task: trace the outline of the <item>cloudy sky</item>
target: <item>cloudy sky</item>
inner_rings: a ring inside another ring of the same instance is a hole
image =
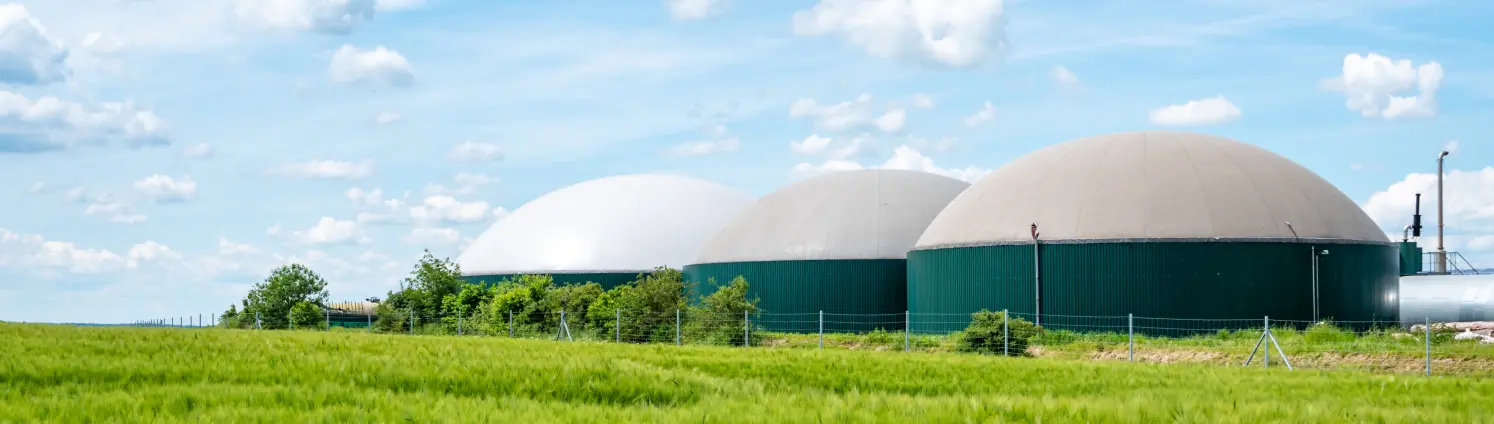
[[[495,2],[444,0],[38,0],[0,5],[0,204],[0,320],[111,322],[221,312],[277,264],[305,262],[329,279],[333,299],[359,299],[392,289],[424,249],[450,257],[497,218],[550,189],[618,173],[674,172],[715,180],[760,195],[798,178],[829,170],[874,167],[917,169],[972,180],[1024,153],[1071,138],[1113,131],[1171,128],[1218,134],[1261,145],[1318,172],[1362,205],[1390,233],[1398,234],[1410,215],[1412,192],[1434,193],[1435,154],[1449,148],[1448,245],[1482,266],[1494,266],[1494,54],[1494,38],[1486,27],[1494,2],[1439,0],[1157,0],[1146,2],[1111,0],[632,0]]]

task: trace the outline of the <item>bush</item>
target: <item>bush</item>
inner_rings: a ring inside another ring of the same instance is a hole
[[[409,331],[410,317],[409,310],[398,308],[394,303],[386,301],[376,306],[374,312],[375,316],[374,327],[375,331],[387,333],[400,332],[405,332]]]
[[[691,333],[706,343],[739,346],[744,343],[744,316],[757,311],[757,298],[748,298],[749,283],[741,276],[737,276],[729,284],[722,286],[702,300],[701,306],[691,308],[689,325]],[[759,332],[752,332],[753,339],[750,344],[761,344]],[[716,284],[714,280],[708,280],[706,284],[712,286]]]
[[[250,290],[243,302],[242,315],[248,317],[251,325],[257,313],[264,329],[283,329],[289,326],[289,318],[292,308],[302,302],[309,302],[314,305],[325,304],[327,300],[326,282],[317,274],[302,264],[289,264],[275,269],[267,279]]]
[[[1014,318],[1006,322],[1006,313],[1000,312],[982,311],[972,314],[972,323],[957,337],[957,350],[964,352],[972,352],[984,354],[1008,354],[1014,356],[1025,356],[1031,338],[1041,334],[1044,329],[1024,319]]]
[[[1330,321],[1322,321],[1310,325],[1303,333],[1304,340],[1309,343],[1340,343],[1353,342],[1357,337],[1355,333],[1336,326]]]
[[[678,270],[660,266],[648,274],[640,275],[638,279],[625,285],[619,286],[593,301],[592,306],[604,315],[594,315],[592,324],[598,332],[615,327],[609,321],[616,321],[615,310],[622,310],[621,333],[626,340],[637,342],[670,342],[674,341],[676,314],[687,307],[687,292],[682,273]]]
[[[307,301],[303,301],[296,304],[292,307],[288,317],[291,328],[296,329],[325,329],[327,324],[325,313],[320,305]]]

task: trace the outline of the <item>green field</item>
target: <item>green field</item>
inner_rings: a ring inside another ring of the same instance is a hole
[[[1123,362],[991,357],[958,354],[644,345],[440,336],[369,335],[361,333],[81,327],[0,324],[0,422],[337,422],[1042,422],[1488,422],[1494,410],[1485,397],[1494,391],[1494,380],[1466,377],[1439,377],[1186,365],[1131,364]]]

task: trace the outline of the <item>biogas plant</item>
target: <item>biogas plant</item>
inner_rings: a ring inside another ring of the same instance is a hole
[[[1287,158],[1251,144],[1211,135],[1172,131],[1139,131],[1091,136],[1052,145],[1013,160],[973,184],[933,174],[896,170],[860,170],[829,173],[798,181],[756,199],[734,188],[690,177],[651,174],[612,176],[564,187],[525,204],[481,234],[457,259],[468,281],[493,283],[522,274],[547,274],[560,284],[595,282],[606,288],[626,283],[658,267],[679,268],[698,296],[708,294],[718,285],[743,276],[762,313],[889,316],[897,319],[868,320],[849,330],[900,329],[929,332],[959,331],[973,312],[1005,310],[1030,317],[1045,325],[1079,325],[1088,317],[1139,317],[1193,319],[1375,322],[1470,321],[1494,316],[1494,277],[1479,274],[1458,254],[1442,250],[1439,214],[1438,251],[1424,252],[1412,238],[1421,236],[1421,212],[1409,218],[1405,237],[1393,242],[1355,202],[1323,178]],[[780,331],[813,331],[780,323]]]

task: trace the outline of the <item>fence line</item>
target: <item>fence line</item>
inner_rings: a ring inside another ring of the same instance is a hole
[[[1338,369],[1425,374],[1494,374],[1494,338],[1483,327],[1429,321],[1408,327],[1399,322],[1375,321],[1322,322],[1272,319],[1188,319],[1133,316],[1069,316],[1045,314],[1039,327],[1036,314],[998,312],[1000,322],[983,329],[971,327],[972,314],[930,313],[864,314],[822,312],[804,313],[711,313],[688,309],[665,310],[549,311],[479,311],[439,317],[405,309],[381,318],[369,310],[325,309],[323,322],[300,326],[307,329],[403,334],[440,334],[461,336],[529,338],[575,341],[825,349],[831,348],[901,351],[982,351],[1002,355],[1161,363],[1204,363],[1225,366],[1287,367],[1291,369]],[[198,328],[220,326],[222,319],[213,315],[196,315],[136,322],[137,326]],[[241,328],[293,328],[296,323],[269,323],[262,317],[238,320]]]

